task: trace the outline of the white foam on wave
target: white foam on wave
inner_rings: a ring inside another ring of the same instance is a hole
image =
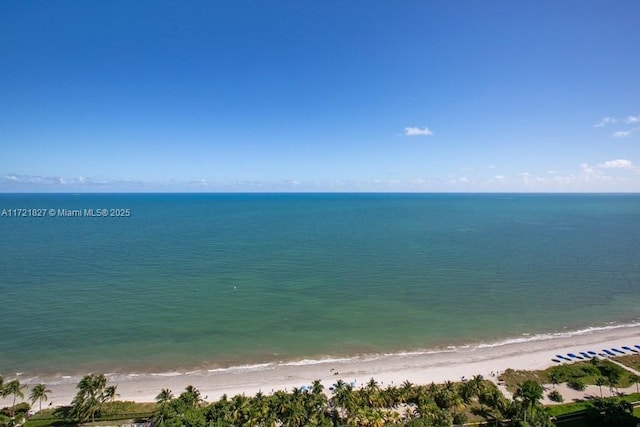
[[[255,371],[264,370],[269,368],[273,369],[276,365],[273,363],[262,363],[258,364],[251,364],[234,366],[223,368],[218,368],[208,369],[207,372],[212,373],[218,372],[241,371]]]
[[[363,354],[347,357],[340,357],[328,355],[314,359],[286,360],[282,361],[240,365],[203,370],[199,369],[181,372],[177,371],[171,371],[151,373],[144,373],[134,372],[119,374],[113,374],[114,378],[133,379],[140,376],[165,377],[174,377],[186,375],[202,375],[229,372],[242,372],[274,370],[280,367],[288,367],[355,363],[370,362],[383,358],[410,357],[470,351],[478,349],[498,347],[524,343],[582,336],[605,331],[629,328],[640,327],[640,321],[623,324],[608,323],[604,326],[592,326],[576,330],[535,334],[523,333],[517,337],[507,338],[493,342],[466,344],[456,346],[452,345],[442,348],[430,348],[383,353]],[[48,384],[65,384],[79,381],[82,376],[75,376],[58,374],[47,380]]]
[[[510,338],[503,340],[490,343],[477,344],[476,348],[490,348],[514,344],[524,343],[528,342],[541,341],[587,335],[592,333],[627,328],[640,327],[640,323],[636,322],[635,323],[619,324],[611,324],[607,326],[594,326],[572,331],[526,335],[525,337],[515,338]]]
[[[336,363],[340,363],[349,362],[354,360],[357,358],[324,358],[320,359],[303,359],[298,361],[294,361],[284,362],[278,363],[279,366],[303,366],[323,364]]]
[[[174,371],[168,371],[170,372],[153,373],[149,374],[153,376],[168,377],[173,377],[183,375],[182,373]]]

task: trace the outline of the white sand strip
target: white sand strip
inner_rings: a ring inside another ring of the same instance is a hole
[[[483,347],[453,350],[449,352],[437,352],[432,354],[394,355],[297,365],[278,365],[248,369],[237,369],[170,373],[162,374],[109,375],[109,384],[117,384],[118,400],[152,401],[162,388],[170,388],[176,396],[189,384],[199,389],[206,400],[214,401],[224,394],[231,396],[238,394],[254,395],[258,390],[268,394],[276,390],[287,390],[309,384],[319,378],[327,389],[339,379],[348,383],[355,382],[358,387],[373,377],[384,386],[391,384],[398,385],[407,380],[415,384],[427,384],[432,382],[459,381],[463,376],[468,378],[478,374],[490,379],[493,373],[501,372],[508,368],[530,370],[543,369],[555,364],[551,359],[557,354],[575,353],[592,350],[600,353],[602,349],[640,344],[640,327],[635,326],[589,332],[569,337]],[[62,379],[30,379],[23,376],[20,381],[30,386],[37,382],[45,382],[52,391],[49,400],[53,406],[68,405],[75,394],[76,378]],[[0,399],[0,406],[11,405],[10,398]],[[5,374],[5,382],[14,379]]]

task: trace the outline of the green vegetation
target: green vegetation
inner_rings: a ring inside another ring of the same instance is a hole
[[[26,386],[22,386],[19,381],[20,380],[15,379],[3,385],[2,392],[2,397],[13,396],[13,401],[11,410],[12,416],[15,412],[16,398],[24,399],[24,395],[23,390],[26,389]]]
[[[508,369],[501,374],[499,379],[505,382],[505,385],[509,391],[514,392],[518,384],[528,380],[532,380],[541,383],[546,384],[550,383],[555,385],[566,382],[572,388],[579,390],[584,390],[585,385],[606,385],[612,390],[622,387],[625,388],[636,382],[634,380],[634,375],[621,367],[607,360],[602,360],[594,358],[589,361],[582,361],[569,364],[557,365],[541,371],[520,371]]]
[[[284,426],[415,426],[450,425],[484,421],[497,426],[553,426],[555,418],[561,427],[606,426],[631,426],[640,420],[634,416],[633,402],[640,401],[640,393],[605,399],[600,398],[545,407],[540,403],[544,393],[542,383],[560,384],[564,381],[577,387],[592,384],[612,388],[637,383],[639,379],[616,364],[597,360],[558,365],[543,371],[506,371],[498,378],[513,390],[513,400],[507,399],[494,384],[480,376],[459,383],[447,382],[443,384],[415,385],[407,381],[400,385],[383,388],[373,379],[359,389],[340,380],[327,391],[320,381],[315,381],[310,387],[296,388],[289,392],[279,390],[269,396],[260,392],[253,396],[237,395],[230,398],[225,396],[213,403],[205,402],[196,388],[190,385],[176,397],[170,389],[159,391],[155,403],[139,403],[115,400],[117,386],[109,386],[103,374],[90,374],[81,379],[77,386],[78,391],[70,406],[42,410],[25,420],[31,406],[27,402],[17,403],[17,399],[24,399],[24,387],[16,380],[5,383],[0,376],[0,391],[4,397],[13,397],[11,407],[0,410],[0,427],[11,427],[26,422],[25,427],[74,426],[81,424],[108,425],[152,420],[157,427]],[[50,392],[43,383],[31,388],[29,398],[32,404],[39,403],[39,408]],[[551,400],[562,402],[562,395],[555,389],[547,394]]]
[[[105,402],[115,399],[116,391],[116,386],[111,386],[107,387],[107,382],[106,377],[102,374],[91,374],[82,378],[77,386],[78,392],[73,400],[70,415],[73,420],[79,422],[95,421],[96,415],[100,415],[102,409]]]
[[[96,418],[96,424],[104,422],[134,420],[135,421],[145,421],[151,418],[156,406],[154,403],[140,403],[129,401],[114,401],[104,403],[99,417]],[[71,416],[72,406],[65,406],[56,408],[48,408],[38,412],[29,418],[24,427],[66,426],[76,425]]]
[[[33,405],[37,400],[39,403],[39,411],[43,410],[42,409],[42,401],[48,401],[48,394],[51,393],[51,390],[47,389],[45,384],[38,384],[32,388],[30,395],[30,399]]]
[[[533,382],[521,384],[516,401],[508,401],[493,384],[477,375],[467,382],[423,385],[414,385],[407,381],[401,385],[383,388],[373,379],[360,389],[338,380],[328,395],[320,381],[315,381],[310,388],[294,389],[290,392],[278,391],[269,396],[259,393],[251,397],[239,395],[229,398],[225,396],[213,403],[205,403],[196,387],[190,386],[176,397],[169,389],[160,390],[155,404],[139,404],[132,402],[108,401],[115,396],[115,387],[108,387],[105,376],[92,374],[83,378],[77,385],[78,392],[71,406],[42,410],[27,421],[26,427],[62,426],[83,424],[90,422],[95,425],[121,420],[153,420],[156,425],[164,427],[202,427],[254,425],[269,426],[283,425],[290,426],[344,426],[351,425],[392,426],[448,425],[486,420],[503,425],[519,425],[527,420],[535,425],[550,425],[549,417],[539,402],[542,395],[541,386]],[[31,394],[34,402],[47,392],[46,386]]]
[[[30,409],[30,405],[26,402],[22,402],[14,405],[10,408],[2,408],[0,411],[0,426],[5,427],[11,427],[23,423],[26,418],[28,413]]]
[[[554,402],[562,403],[564,400],[563,396],[556,390],[553,390],[547,395],[550,400]]]
[[[157,406],[154,416],[155,425],[166,427],[233,426],[247,425],[326,426],[366,425],[377,426],[415,426],[460,424],[472,420],[487,420],[493,423],[501,423],[506,420],[513,425],[529,420],[533,425],[552,426],[548,415],[539,402],[542,396],[542,388],[537,382],[522,383],[516,400],[508,401],[492,383],[486,381],[479,375],[466,382],[423,385],[414,385],[407,381],[401,385],[383,388],[373,379],[359,390],[341,380],[332,386],[332,396],[328,398],[320,381],[315,381],[311,387],[301,389],[295,388],[290,392],[278,391],[269,396],[259,393],[252,397],[237,395],[231,398],[224,396],[217,402],[206,404],[199,397],[199,392],[191,386],[176,398],[170,390],[162,390],[156,398]]]
[[[567,383],[568,387],[574,390],[579,391],[583,391],[586,389],[586,385],[582,379],[580,378],[572,378],[567,381]]]
[[[0,395],[4,398],[12,396],[12,406],[9,408],[2,408],[0,411],[0,427],[5,427],[17,425],[23,423],[28,413],[31,408],[29,404],[24,402],[16,404],[16,399],[18,398],[23,399],[26,386],[21,385],[17,379],[5,383],[4,378],[0,375]]]
[[[565,403],[557,405],[553,405],[548,407],[549,414],[555,417],[586,410],[592,400],[584,400],[584,401]],[[625,395],[617,397],[617,398],[631,403],[640,401],[640,394],[636,393],[632,393],[634,394]]]
[[[640,354],[634,354],[632,355],[628,355],[616,357],[615,360],[637,371],[640,371]]]
[[[636,427],[638,420],[633,414],[634,409],[632,404],[624,399],[616,398],[610,398],[608,399],[597,399],[591,402],[587,410],[586,415],[588,424],[600,427]]]
[[[528,371],[507,369],[499,375],[498,380],[503,382],[508,391],[512,392],[512,393],[516,391],[517,386],[525,381],[531,380],[542,384],[551,382],[545,371]]]

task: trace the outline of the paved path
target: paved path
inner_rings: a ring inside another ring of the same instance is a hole
[[[638,376],[640,376],[640,372],[615,360],[613,359],[606,359],[613,363]]]

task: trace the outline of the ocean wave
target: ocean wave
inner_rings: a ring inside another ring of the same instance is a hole
[[[304,359],[296,361],[280,362],[277,366],[305,366],[322,364],[335,363],[349,362],[354,360],[356,358],[338,358],[326,357],[328,358],[314,359]]]
[[[610,324],[606,326],[594,326],[572,331],[569,331],[535,334],[536,335],[522,334],[526,337],[510,338],[499,341],[488,343],[482,343],[475,346],[477,348],[490,348],[522,343],[574,337],[586,335],[596,332],[601,332],[610,330],[614,330],[626,328],[640,327],[640,322],[633,322],[635,323],[619,324]]]
[[[635,328],[640,327],[640,321],[622,324],[608,324],[604,326],[592,326],[575,330],[532,334],[525,332],[519,336],[488,342],[472,343],[414,350],[405,350],[393,352],[362,354],[351,356],[343,356],[327,355],[316,358],[310,358],[228,366],[229,367],[202,368],[146,373],[142,372],[112,373],[106,375],[110,380],[124,380],[147,376],[154,377],[169,377],[205,375],[228,372],[257,372],[277,369],[283,367],[300,367],[318,365],[335,365],[370,362],[381,359],[402,358],[411,358],[429,355],[462,352],[472,352],[479,349],[492,348],[534,342],[568,338],[628,328]],[[74,383],[81,379],[82,375],[70,375],[58,374],[46,379],[47,383],[52,385]],[[24,379],[26,383],[41,382],[45,380],[40,376],[31,376]]]
[[[149,375],[153,376],[168,377],[172,377],[184,375],[183,373],[175,371],[167,371],[169,372],[152,373]]]
[[[259,363],[257,364],[250,364],[233,366],[222,368],[218,368],[208,369],[207,372],[212,373],[218,372],[241,371],[254,371],[265,370],[268,368],[276,367],[276,363]]]

